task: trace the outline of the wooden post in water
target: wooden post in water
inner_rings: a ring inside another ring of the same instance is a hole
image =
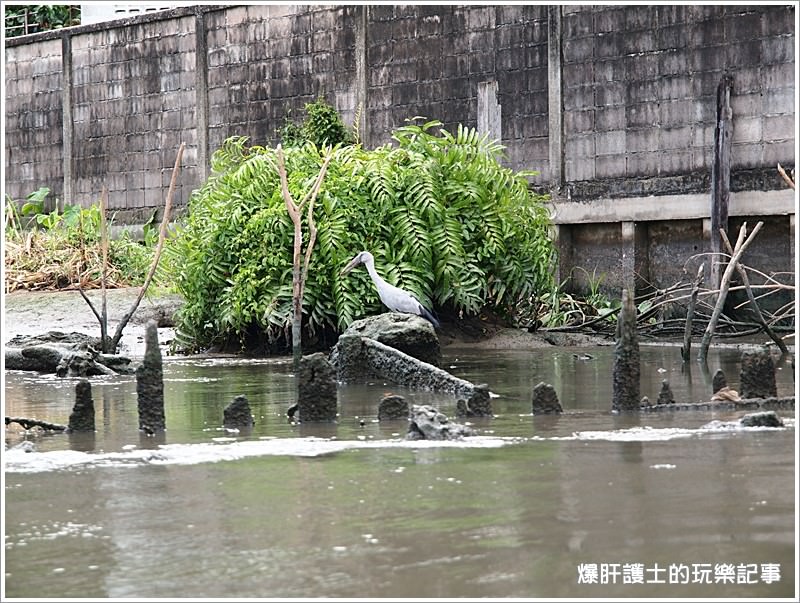
[[[144,358],[142,363],[136,370],[139,423],[139,428],[148,435],[164,431],[165,427],[162,356],[158,345],[157,324],[153,319],[146,324],[145,339],[146,348]]]
[[[730,104],[730,97],[733,85],[733,77],[726,75],[721,80],[717,88],[716,120],[711,188],[711,211],[710,250],[712,254],[709,289],[719,289],[721,270],[720,254],[722,250],[722,243],[719,233],[721,229],[727,231],[728,225],[728,209],[730,190],[730,170],[732,127],[732,112]]]
[[[632,293],[627,289],[622,290],[622,304],[617,325],[617,339],[614,352],[612,406],[613,411],[640,411],[640,362],[638,340],[636,328],[636,310]]]

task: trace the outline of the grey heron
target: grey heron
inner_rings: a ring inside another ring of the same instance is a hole
[[[373,255],[367,251],[362,251],[353,258],[342,271],[343,275],[348,273],[360,264],[364,264],[375,285],[379,296],[383,304],[393,311],[418,315],[428,320],[435,328],[439,328],[439,322],[428,309],[423,306],[413,295],[385,281],[377,272],[375,268]]]

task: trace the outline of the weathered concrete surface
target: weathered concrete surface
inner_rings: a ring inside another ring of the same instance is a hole
[[[403,396],[390,394],[383,397],[380,402],[378,408],[378,421],[387,420],[406,419],[409,415],[409,405]]]
[[[434,391],[451,392],[461,396],[471,397],[476,385],[456,377],[444,370],[428,363],[423,362],[389,346],[374,340],[356,335],[342,335],[337,343],[333,357],[336,363],[338,379],[343,383],[360,382],[372,378],[384,379],[408,387]]]
[[[532,412],[534,415],[539,414],[559,414],[563,413],[563,409],[561,405],[554,387],[543,382],[539,382],[533,389],[532,400]]]
[[[335,369],[327,360],[326,354],[320,352],[302,357],[298,373],[298,398],[297,402],[300,422],[335,421],[337,416],[337,386]]]
[[[490,392],[488,384],[475,385],[473,392],[468,399],[457,399],[457,416],[462,417],[489,417],[493,416]]]
[[[450,422],[446,415],[439,412],[436,408],[426,405],[413,405],[409,417],[409,428],[405,439],[414,440],[424,439],[435,440],[458,440],[474,434],[470,427],[460,424]]]
[[[95,412],[90,383],[87,379],[82,379],[76,384],[75,391],[75,403],[69,418],[68,429],[74,432],[86,432],[95,430]]]
[[[393,312],[389,312],[355,321],[344,331],[343,335],[356,335],[374,340],[401,351],[424,362],[438,367],[441,363],[441,352],[439,339],[431,323],[425,319],[415,315]]]
[[[164,397],[162,356],[158,343],[157,325],[156,321],[151,321],[146,325],[145,339],[146,349],[144,358],[142,363],[136,370],[139,423],[139,429],[148,434],[160,432],[165,429]]]
[[[223,426],[226,428],[235,429],[252,427],[255,423],[247,397],[243,395],[237,395],[228,406],[223,409]]]
[[[740,424],[744,426],[753,427],[783,427],[784,423],[780,417],[773,411],[761,412],[748,414],[740,418]]]
[[[744,351],[741,358],[740,389],[741,398],[765,398],[777,396],[777,388],[775,374],[775,366],[768,349],[764,348],[760,350]]]
[[[636,327],[636,309],[633,302],[633,297],[630,291],[623,289],[622,294],[622,306],[618,317],[617,332],[617,340],[615,346],[613,367],[612,410],[619,411],[634,411],[640,408],[640,364],[638,338]]]

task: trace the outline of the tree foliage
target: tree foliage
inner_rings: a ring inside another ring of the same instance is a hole
[[[359,317],[383,311],[376,293],[365,270],[340,276],[341,268],[360,250],[371,250],[383,278],[414,293],[423,303],[459,315],[477,315],[483,308],[510,314],[544,290],[551,290],[554,250],[545,200],[531,193],[524,173],[516,173],[500,165],[503,147],[472,129],[459,127],[454,134],[439,128],[440,122],[411,122],[393,133],[394,142],[370,151],[355,145],[340,145],[324,151],[312,142],[285,149],[290,192],[295,196],[309,189],[327,151],[333,154],[314,214],[318,229],[317,244],[310,265],[304,300],[304,330],[309,337],[338,332]],[[178,318],[179,345],[189,350],[237,341],[244,345],[253,333],[263,333],[271,347],[281,343],[291,322],[293,228],[282,199],[274,149],[247,145],[246,138],[230,138],[213,156],[211,178],[191,197],[188,217],[170,244],[167,255],[173,279],[186,302]]]
[[[4,5],[5,33],[7,38],[71,26],[80,25],[81,10],[79,5]]]

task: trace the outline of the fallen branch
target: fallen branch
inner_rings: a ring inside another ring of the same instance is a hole
[[[35,427],[39,427],[48,431],[65,431],[68,427],[65,425],[47,422],[36,419],[17,417],[11,417],[5,416],[5,425],[9,425],[11,423],[17,423],[27,430],[29,430]]]
[[[721,280],[719,295],[714,311],[701,341],[698,361],[705,364],[707,361],[707,354],[710,343],[712,337],[727,296],[730,281],[736,265],[744,252],[755,237],[763,225],[763,222],[758,222],[749,237],[747,237],[747,222],[742,224],[733,255],[728,264]]]
[[[123,330],[138,307],[150,284],[157,268],[163,249],[167,234],[174,192],[176,185],[177,175],[180,168],[182,157],[186,145],[182,142],[178,150],[165,203],[164,212],[160,228],[159,235],[154,257],[144,283],[141,288],[139,293],[128,312],[123,316],[108,347],[112,354],[115,352],[122,336]]]
[[[781,338],[776,335],[764,318],[760,308],[753,294],[747,274],[744,268],[739,262],[735,262],[735,266],[741,278],[754,313],[756,320],[762,327],[765,332],[779,348],[784,355],[789,353],[788,348]],[[720,229],[720,234],[724,245],[728,253],[733,256],[733,251],[727,235],[724,230]]]

